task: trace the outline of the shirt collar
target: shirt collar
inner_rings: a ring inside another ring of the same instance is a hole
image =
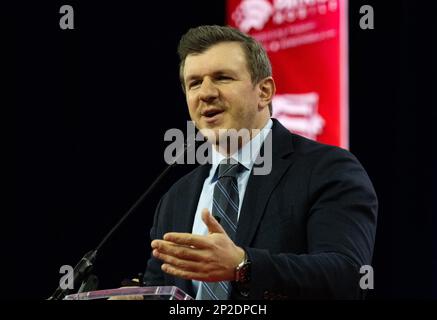
[[[272,127],[273,123],[270,118],[264,127],[263,127],[257,135],[248,142],[240,149],[230,157],[235,160],[241,164],[245,169],[251,171],[253,167],[255,161],[259,153],[260,149]],[[212,146],[212,166],[210,172],[214,174],[213,181],[216,174],[218,166],[222,160],[227,159],[224,155],[220,153]]]

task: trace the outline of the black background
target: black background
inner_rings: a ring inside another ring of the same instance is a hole
[[[12,253],[3,265],[8,298],[42,299],[48,297],[58,285],[60,265],[74,265],[84,253],[93,248],[165,166],[163,158],[165,131],[170,128],[184,129],[188,115],[184,97],[179,85],[176,50],[179,38],[188,28],[202,24],[225,24],[225,3],[221,1],[186,1],[163,2],[105,1],[17,3],[12,11],[14,27],[13,37],[14,131],[13,185],[15,193],[12,226],[7,228],[6,246]],[[431,73],[430,51],[423,48],[428,39],[423,35],[428,27],[420,17],[423,8],[411,1],[351,1],[349,6],[350,110],[350,148],[366,168],[378,194],[380,206],[373,266],[375,270],[375,289],[369,292],[368,299],[397,298],[430,298],[437,285],[432,283],[432,267],[437,268],[436,261],[432,259],[432,229],[436,222],[431,216],[431,151],[424,146],[432,131],[427,109],[430,103],[423,100],[432,92],[426,85],[418,84],[423,71]],[[192,168],[183,167],[176,170],[122,227],[100,252],[97,269],[102,288],[118,287],[122,279],[132,277],[144,269],[149,250],[148,233],[158,198],[177,178]],[[60,30],[59,25],[59,7],[64,4],[73,5],[75,15],[75,30]],[[366,3],[372,5],[375,12],[375,30],[359,29],[359,8]]]

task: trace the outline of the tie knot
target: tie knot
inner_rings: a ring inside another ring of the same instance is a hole
[[[236,160],[232,159],[225,159],[220,162],[220,163],[218,167],[218,179],[219,179],[223,177],[237,177],[239,170],[240,165],[239,164]]]

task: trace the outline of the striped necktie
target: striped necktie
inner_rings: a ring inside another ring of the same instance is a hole
[[[213,215],[220,218],[220,223],[230,238],[234,241],[237,227],[239,203],[239,195],[237,177],[240,168],[239,164],[232,160],[225,159],[219,164],[218,169],[217,181],[214,188],[212,212]],[[202,290],[200,299],[205,300],[225,300],[229,299],[231,286],[229,281],[223,281],[219,282],[201,282]]]

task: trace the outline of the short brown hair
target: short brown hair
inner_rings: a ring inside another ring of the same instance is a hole
[[[204,52],[214,45],[223,42],[236,42],[240,43],[246,55],[247,65],[253,85],[257,84],[261,80],[272,75],[272,69],[271,64],[266,52],[260,43],[251,37],[236,29],[226,26],[208,25],[189,29],[187,33],[183,35],[179,43],[178,50],[180,61],[179,74],[182,87],[185,93],[184,79],[183,78],[184,65],[186,57],[191,54],[199,54]],[[272,114],[272,105],[270,102],[269,107],[270,114]]]

